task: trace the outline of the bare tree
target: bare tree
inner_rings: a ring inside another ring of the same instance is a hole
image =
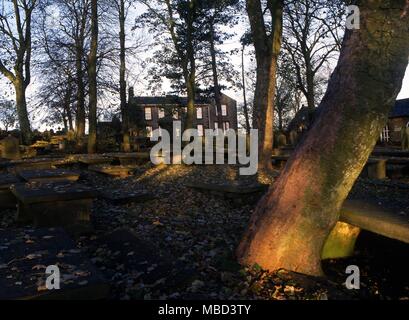
[[[33,12],[38,4],[38,0],[16,0],[8,1],[2,0],[0,10],[0,52],[2,56],[0,58],[0,72],[13,84],[15,92],[17,111],[22,138],[24,143],[30,143],[31,131],[30,123],[27,109],[26,90],[31,81],[31,66],[32,44],[32,22]]]
[[[324,66],[329,66],[332,59],[336,58],[338,55],[340,41],[339,38],[342,31],[341,23],[343,18],[344,5],[340,1],[336,0],[327,1],[327,0],[299,0],[295,1],[290,1],[285,5],[283,48],[285,52],[292,60],[297,78],[297,85],[304,95],[310,108],[316,107],[316,102],[320,97],[317,91],[324,84],[326,84],[326,78],[320,79],[320,72]]]

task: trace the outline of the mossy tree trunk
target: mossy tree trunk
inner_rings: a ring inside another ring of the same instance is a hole
[[[338,64],[330,80],[328,89],[321,103],[318,119],[306,138],[298,148],[274,186],[259,204],[254,213],[247,231],[238,249],[238,256],[241,263],[248,265],[257,264],[265,269],[272,270],[283,268],[311,275],[321,275],[322,271],[320,262],[321,254],[325,241],[338,220],[340,208],[365,165],[387,120],[389,112],[393,106],[400,90],[408,62],[409,48],[409,3],[405,0],[386,1],[376,0],[363,0],[358,2],[361,12],[361,29],[347,31]]]

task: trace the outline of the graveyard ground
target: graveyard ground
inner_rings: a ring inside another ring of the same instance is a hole
[[[254,207],[251,202],[229,199],[190,188],[185,185],[197,182],[226,183],[224,181],[245,180],[246,184],[253,183],[255,178],[238,178],[237,168],[225,166],[152,166],[148,164],[137,168],[133,176],[115,179],[87,170],[81,169],[80,183],[92,186],[102,191],[124,194],[138,190],[149,192],[154,198],[143,202],[126,203],[98,200],[94,203],[91,217],[94,231],[75,238],[77,249],[89,259],[111,287],[109,299],[409,299],[408,262],[400,257],[407,252],[407,245],[367,233],[362,234],[358,243],[356,256],[349,259],[324,262],[324,268],[328,277],[324,279],[311,278],[282,270],[275,273],[267,273],[256,268],[250,269],[240,267],[235,261],[234,252]],[[350,197],[364,197],[370,201],[397,208],[402,216],[409,216],[409,200],[406,189],[402,187],[402,183],[390,182],[377,183],[371,180],[360,179]],[[360,291],[349,291],[344,287],[346,265],[356,264],[361,267],[362,286]],[[14,209],[0,212],[0,230],[17,228]],[[272,183],[275,177],[258,177],[259,183]]]

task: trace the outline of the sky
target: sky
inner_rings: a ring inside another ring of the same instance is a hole
[[[401,92],[398,97],[398,99],[402,99],[409,98],[409,66],[406,72],[406,75],[404,80]]]

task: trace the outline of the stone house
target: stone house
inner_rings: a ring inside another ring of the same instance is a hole
[[[128,106],[130,108],[129,112],[130,116],[130,129],[143,126],[143,133],[146,137],[150,137],[153,130],[163,127],[160,123],[171,114],[171,120],[179,120],[183,122],[184,116],[187,111],[187,98],[176,96],[143,96],[135,97],[132,90],[130,90]],[[209,129],[221,129],[226,130],[231,129],[238,130],[237,101],[222,93],[222,114],[223,128],[219,128],[218,121],[218,115],[216,105],[212,99],[200,97],[196,100],[195,107],[194,128],[198,129],[200,135],[204,134],[204,130]],[[138,136],[142,133],[139,129],[136,134],[134,131],[134,136]],[[134,113],[138,116],[133,117]],[[144,119],[140,121],[141,116]],[[140,119],[132,119],[136,117]]]
[[[393,109],[390,114],[389,119],[387,126],[383,130],[380,139],[382,143],[389,144],[401,144],[401,129],[404,127],[409,127],[409,98],[407,99],[397,100],[395,105]]]

